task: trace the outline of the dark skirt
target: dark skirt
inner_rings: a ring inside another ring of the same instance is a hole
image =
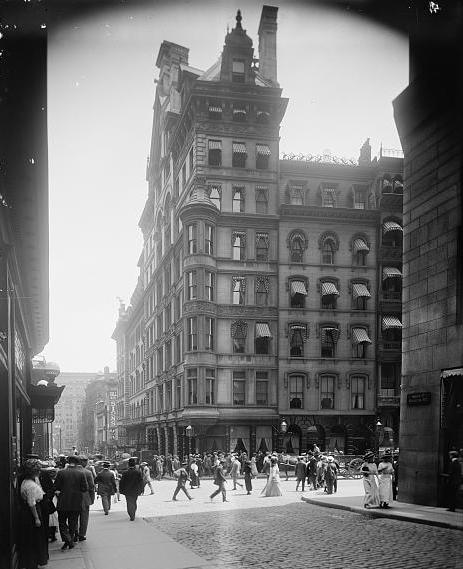
[[[37,512],[41,521],[41,527],[36,527],[33,515],[29,506],[21,499],[20,524],[19,530],[20,532],[20,569],[37,569],[37,565],[46,565],[49,559],[48,552],[48,542],[47,527],[44,521],[44,515],[42,512],[42,507],[40,502],[36,504]]]
[[[251,474],[245,473],[244,476],[245,485],[246,489],[248,492],[252,490]]]

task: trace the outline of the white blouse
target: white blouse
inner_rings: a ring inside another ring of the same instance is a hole
[[[21,485],[20,492],[22,499],[26,502],[29,507],[35,506],[37,502],[43,500],[44,492],[37,478],[36,481],[31,479],[25,479]]]

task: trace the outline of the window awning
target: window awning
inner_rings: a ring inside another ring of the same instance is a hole
[[[220,140],[209,140],[208,145],[209,150],[213,150],[217,149],[221,150],[222,146],[222,144]]]
[[[245,143],[233,142],[232,146],[233,148],[233,153],[237,153],[246,154],[247,152]]]
[[[291,280],[291,295],[299,294],[303,295],[307,295],[307,292],[304,281],[297,281],[293,280],[292,282]]]
[[[271,153],[268,145],[258,144],[256,146],[256,151],[258,155],[263,155],[270,156]]]
[[[382,328],[383,330],[392,329],[401,329],[403,326],[401,322],[397,317],[393,316],[383,316],[382,321]]]
[[[330,327],[326,327],[321,330],[321,342],[323,343],[327,343],[331,342],[333,343],[337,343],[339,336],[339,330],[336,328]]]
[[[233,114],[235,115],[239,114],[244,115],[246,115],[246,109],[242,108],[234,108],[233,110]]]
[[[392,267],[384,267],[383,270],[383,280],[385,280],[388,278],[402,278],[402,274],[400,270],[398,268]]]
[[[441,378],[444,379],[449,377],[462,376],[463,376],[463,368],[455,368],[453,369],[443,370],[441,374]]]
[[[403,189],[403,183],[399,180],[395,180],[394,183],[394,188],[399,188]]]
[[[299,347],[303,345],[304,341],[304,337],[306,332],[306,328],[301,325],[290,325],[290,341],[291,345],[295,347]]]
[[[339,293],[337,289],[335,284],[331,282],[324,282],[322,283],[321,284],[321,292],[322,296],[326,296],[330,295],[339,296]]]
[[[223,108],[215,105],[209,105],[209,112],[218,113],[222,113]]]
[[[399,223],[392,221],[387,221],[383,223],[383,233],[385,234],[392,231],[403,231],[403,229]]]
[[[366,251],[368,252],[370,250],[366,242],[362,239],[359,238],[354,240],[353,247],[355,254],[359,251]]]
[[[371,344],[372,342],[367,333],[365,329],[361,328],[353,328],[352,331],[352,338],[354,343],[356,344],[363,343],[367,343]]]
[[[368,289],[365,284],[358,283],[354,283],[352,288],[353,296],[354,299],[360,297],[366,297],[370,298],[371,296],[370,291],[369,293]]]
[[[262,241],[268,249],[269,246],[269,237],[268,233],[256,233],[256,243],[260,245]]]
[[[258,118],[259,116],[263,115],[268,117],[271,114],[267,111],[261,110],[258,110],[257,113]]]
[[[272,338],[272,336],[268,323],[256,323],[256,338]]]

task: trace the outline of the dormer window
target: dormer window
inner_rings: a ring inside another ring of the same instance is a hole
[[[232,66],[232,82],[240,83],[244,83],[245,81],[245,64],[244,60],[237,59],[233,59]]]

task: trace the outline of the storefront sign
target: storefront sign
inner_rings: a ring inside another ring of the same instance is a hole
[[[417,406],[426,405],[430,404],[431,400],[431,392],[418,392],[414,393],[407,394],[407,406]]]

